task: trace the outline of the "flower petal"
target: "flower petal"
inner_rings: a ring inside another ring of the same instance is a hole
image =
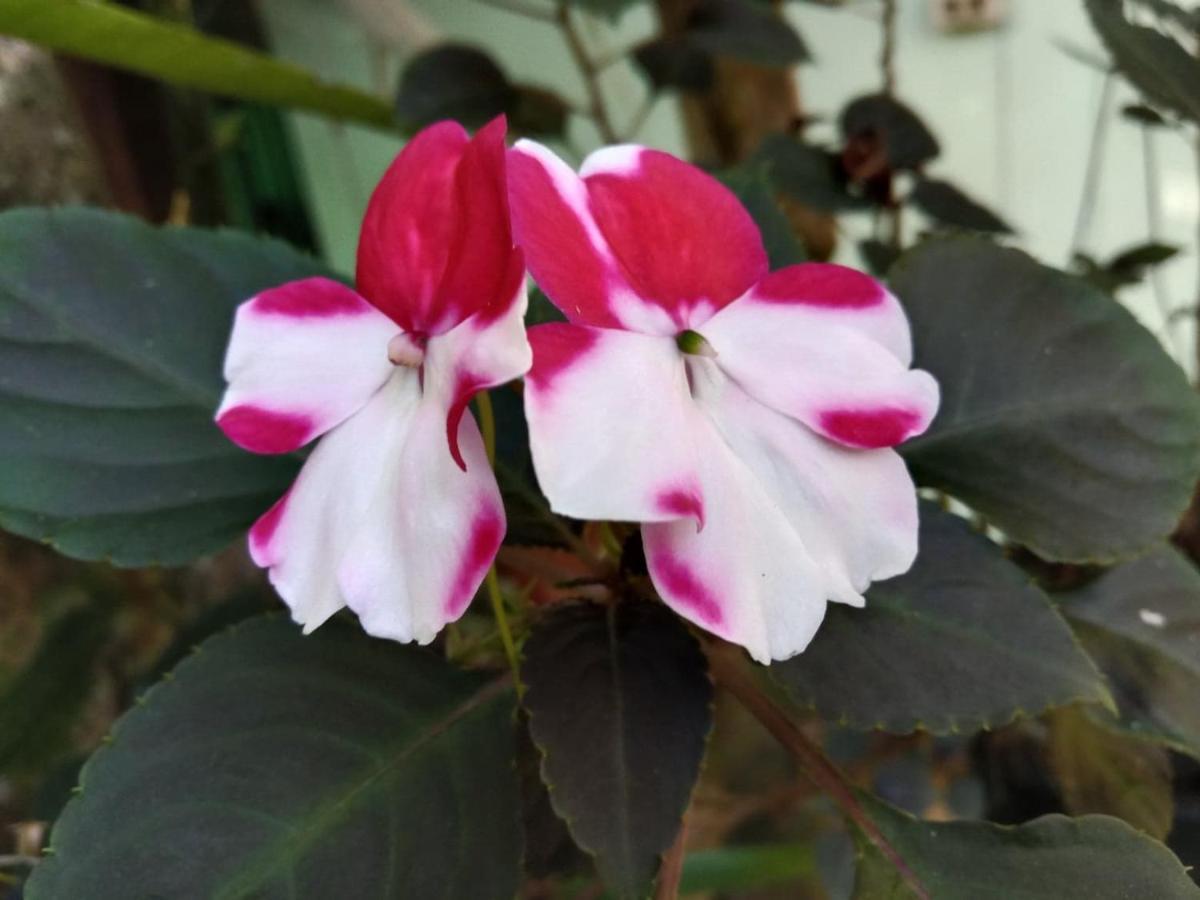
[[[525,402],[533,460],[540,485],[555,512],[578,518],[652,522],[687,518],[693,531],[705,516],[694,449],[693,417],[682,356],[672,339],[568,324],[550,324],[529,329],[535,362],[526,379]]]
[[[768,270],[767,258],[758,227],[735,195],[707,173],[666,153],[633,145],[607,147],[590,155],[581,169],[593,216],[633,290],[644,299],[665,309],[679,330],[697,327],[716,311],[747,292]]]
[[[823,617],[826,600],[862,605],[862,593],[872,581],[898,575],[910,567],[916,555],[917,509],[915,489],[900,457],[891,450],[857,451],[843,449],[751,398],[708,360],[690,360],[694,393],[710,427],[705,431],[703,488],[709,523],[700,534],[678,522],[643,526],[648,568],[664,600],[688,619],[744,646],[761,662],[788,657],[805,649]]]
[[[501,544],[506,526],[503,504],[474,419],[469,415],[461,417],[457,438],[466,469],[459,468],[446,449],[444,407],[427,393],[406,425],[407,436],[402,452],[389,462],[371,504],[340,561],[336,576],[347,605],[358,614],[364,630],[378,637],[429,643],[445,624],[459,618],[473,598]]]
[[[907,367],[912,361],[912,340],[908,320],[899,302],[881,282],[852,268],[830,263],[802,263],[774,271],[759,281],[752,290],[750,299],[755,302],[777,306],[780,315],[790,314],[791,327],[798,331],[820,328],[825,323],[839,324],[859,330],[887,348]]]
[[[421,131],[407,143],[380,180],[369,202],[361,228],[357,258],[357,288],[365,298],[409,332],[428,332],[431,318],[435,318],[437,298],[457,226],[458,198],[455,183],[456,171],[469,142],[466,131],[456,122],[439,122]]]
[[[250,533],[250,553],[256,564],[268,568],[271,582],[292,611],[294,619],[310,632],[345,604],[336,578],[339,562],[359,532],[389,470],[394,469],[405,446],[408,428],[415,415],[421,395],[416,371],[396,368],[391,378],[360,411],[325,436],[312,451],[290,491],[255,524]]]
[[[509,153],[508,176],[513,230],[536,282],[573,323],[603,327],[624,328],[654,334],[673,334],[678,328],[663,308],[642,301],[633,291],[590,212],[586,186],[570,167],[546,147],[528,140],[520,140]]]
[[[425,360],[425,391],[438,399],[446,408],[445,432],[454,461],[462,469],[467,468],[458,443],[459,426],[469,402],[478,391],[505,383],[526,374],[532,362],[532,353],[525,329],[524,318],[528,300],[520,251],[516,255],[516,285],[506,305],[470,317],[448,332],[430,339]]]
[[[217,414],[217,423],[236,444],[257,453],[284,453],[293,451],[354,414],[385,381],[392,369],[387,357],[387,343],[400,329],[346,286],[324,278],[308,278],[265,291],[238,308],[223,371],[229,384]]]
[[[822,435],[854,448],[891,447],[926,430],[936,412],[939,398],[938,385],[928,373],[909,369],[895,351],[884,344],[848,312],[832,313],[810,304],[760,298],[757,289],[719,312],[703,326],[702,333],[716,355],[717,364],[755,398],[792,417],[798,418]],[[894,315],[885,313],[881,319],[894,321]]]
[[[375,189],[364,218],[358,252],[358,286],[364,296],[409,332],[439,334],[455,326],[467,317],[499,304],[505,307],[515,287],[514,247],[511,232],[505,169],[505,120],[501,115],[470,138],[458,123],[442,122],[424,129],[405,146]]]

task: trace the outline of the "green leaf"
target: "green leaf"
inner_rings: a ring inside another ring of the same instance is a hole
[[[774,134],[765,138],[753,157],[753,162],[765,163],[770,180],[782,192],[807,206],[831,212],[865,209],[870,206],[868,200],[849,194],[847,180],[837,155],[818,147],[803,143],[786,134]]]
[[[966,732],[1002,725],[1019,716],[1077,701],[1110,702],[1098,674],[1044,594],[986,538],[971,531],[964,520],[924,503],[921,511],[920,554],[909,573],[871,587],[864,610],[832,603],[814,641],[804,653],[769,667],[770,673],[797,702],[815,707],[824,718],[856,728],[908,732],[919,728],[936,733]]]
[[[1159,840],[1164,840],[1171,829],[1174,817],[1171,764],[1165,748],[1103,728],[1082,709],[1070,707],[1054,711],[1048,717],[1048,759],[1061,793],[1066,810],[1073,814],[1102,813],[1112,815]]]
[[[509,112],[516,100],[516,91],[500,68],[486,52],[469,46],[454,44],[443,44],[424,51],[413,58],[403,71],[396,100],[396,112],[404,128],[413,132],[441,119],[456,119],[471,128],[480,127],[498,115]]]
[[[1121,108],[1121,113],[1124,118],[1146,127],[1155,128],[1165,127],[1170,124],[1165,117],[1151,106],[1144,104],[1139,103],[1135,104],[1127,104]]]
[[[564,99],[554,92],[540,87],[528,85],[515,85],[515,98],[508,113],[510,125],[515,133],[538,136],[562,137],[565,133],[570,113],[570,108]]]
[[[918,178],[909,198],[920,210],[943,225],[987,233],[1010,234],[1014,231],[1004,220],[948,182],[935,179]]]
[[[49,624],[33,658],[15,677],[6,680],[0,693],[0,773],[8,777],[28,773],[43,774],[72,752],[71,737],[95,684],[100,659],[111,638],[114,614],[113,605],[84,596]]]
[[[1077,562],[1104,560],[1140,551],[1170,533],[1188,502],[1200,467],[1200,400],[1159,343],[1121,305],[1080,279],[1039,264],[1028,256],[975,237],[929,240],[900,258],[889,277],[912,322],[917,364],[937,377],[942,391],[941,408],[929,432],[901,448],[917,480],[960,498],[1017,541],[1047,559]]]
[[[680,887],[680,895],[704,892],[734,892],[741,894],[756,889],[792,884],[802,879],[814,877],[817,872],[816,856],[812,844],[780,844],[776,845],[733,845],[691,852],[685,857]]]
[[[28,889],[29,900],[150,898],[327,898],[354,895],[384,898],[512,898],[520,876],[519,800],[514,767],[513,694],[508,684],[457,670],[425,651],[367,638],[358,628],[331,621],[309,638],[285,620],[267,616],[211,639],[118,722],[110,743],[98,750],[82,772],[79,796],[68,805],[51,834],[52,854],[37,868]]]
[[[1200,653],[1200,576],[1194,564],[1172,548],[1165,545],[1140,559],[1118,566],[1085,587],[1059,596],[1063,611],[1082,642],[1108,680],[1119,707],[1119,726],[1135,736],[1159,740],[1172,748],[1200,758]]]
[[[528,689],[523,702],[530,718],[530,733],[543,754],[542,773],[556,811],[566,821],[578,845],[595,856],[598,869],[610,890],[623,899],[645,896],[663,853],[675,838],[695,783],[711,722],[711,687],[703,654],[682,623],[660,604],[629,601],[608,607],[582,603],[560,606],[535,627],[526,644],[522,676]]]
[[[719,179],[736,194],[760,229],[772,270],[805,261],[806,256],[797,239],[791,223],[776,201],[764,167],[750,164],[734,169],[726,170],[718,174]]]
[[[323,272],[316,262],[279,243],[232,232],[177,228],[156,229],[130,217],[96,210],[13,210],[0,215],[0,526],[48,542],[67,555],[128,565],[183,562],[224,545],[240,533],[285,490],[296,472],[296,459],[253,456],[232,445],[211,421],[223,388],[221,365],[236,305],[268,286]]]
[[[1155,29],[1131,23],[1126,19],[1122,0],[1084,0],[1094,27],[1112,56],[1118,69],[1151,103],[1170,110],[1196,123],[1200,123],[1200,61],[1175,39]]]
[[[685,35],[661,36],[645,42],[634,49],[632,56],[634,62],[657,90],[676,89],[687,92],[706,92],[712,87],[715,77],[715,67],[711,53],[691,43]]]
[[[241,99],[310,110],[334,117],[386,128],[392,125],[392,111],[385,101],[354,88],[325,83],[307,71],[227,40],[210,37],[189,27],[130,10],[118,4],[93,0],[6,0],[0,4],[0,33],[36,43],[52,50],[143,74],[169,83]]]
[[[691,46],[717,54],[729,56],[768,66],[787,66],[809,61],[811,56],[799,34],[772,8],[764,8],[746,0],[697,0],[688,17],[685,33]]]
[[[881,140],[890,168],[900,170],[918,168],[938,155],[940,151],[938,141],[923,121],[911,108],[887,94],[872,94],[859,97],[849,103],[842,111],[839,118],[841,132],[845,141],[868,140]]]
[[[598,15],[604,16],[612,20],[616,20],[628,9],[641,4],[645,0],[563,0],[568,5]]]
[[[1087,816],[1075,819],[1053,814],[1013,828],[982,822],[933,823],[920,821],[875,799],[865,804],[872,819],[933,900],[1065,900],[1072,897],[1093,900],[1196,900],[1200,892],[1176,857],[1167,848],[1117,819],[1104,816]],[[858,839],[861,854],[854,894],[856,900],[910,900],[916,896],[902,881],[895,867],[864,839]]]
[[[899,258],[900,252],[892,244],[873,238],[868,238],[859,242],[858,247],[870,271],[878,277],[882,277]]]

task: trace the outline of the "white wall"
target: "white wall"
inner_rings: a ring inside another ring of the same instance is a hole
[[[921,113],[942,141],[943,155],[929,167],[930,173],[954,181],[1007,219],[1020,232],[1014,242],[1051,264],[1066,265],[1082,197],[1085,166],[1105,77],[1068,56],[1053,43],[1059,38],[1103,56],[1079,0],[1010,0],[1008,26],[981,34],[948,36],[934,29],[927,0],[899,0],[897,66],[899,95]],[[544,83],[583,103],[583,86],[554,27],[468,0],[259,0],[277,52],[329,77],[369,86],[389,83],[403,55],[439,36],[487,45],[515,80]],[[373,183],[399,146],[395,138],[296,114],[295,127],[317,223],[327,253],[339,268],[351,271],[359,218]],[[787,14],[816,54],[816,62],[797,72],[806,111],[831,120],[810,132],[815,139],[831,138],[836,113],[849,98],[878,87],[879,4],[871,0],[850,0],[845,9],[826,9],[810,3],[790,3]],[[1089,225],[1082,234],[1081,248],[1100,258],[1149,237],[1141,130],[1115,114],[1136,95],[1119,83],[1109,97],[1111,117],[1101,144],[1101,179]],[[1177,308],[1197,302],[1197,221],[1200,217],[1197,153],[1179,134],[1162,131],[1153,139],[1160,168],[1161,240],[1185,246],[1185,253],[1162,268],[1163,302]],[[597,58],[655,30],[648,8],[631,10],[616,26],[590,18],[583,25]],[[603,84],[619,128],[631,120],[646,96],[640,77],[623,63],[606,71]],[[676,152],[683,150],[673,101],[665,98],[657,103],[637,139]],[[1164,314],[1148,286],[1129,291],[1124,299],[1151,329],[1168,341]],[[1179,318],[1168,343],[1191,368],[1192,320]],[[868,233],[866,217],[847,219],[839,260],[855,263],[854,238]],[[582,118],[572,124],[568,153],[584,152],[598,142],[594,130]],[[369,35],[390,39],[388,78],[379,77]]]

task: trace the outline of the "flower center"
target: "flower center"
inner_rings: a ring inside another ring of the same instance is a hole
[[[427,339],[423,334],[401,333],[393,337],[388,343],[387,350],[389,360],[395,365],[415,369],[420,367],[424,359]]]
[[[676,340],[678,348],[685,354],[710,358],[714,358],[718,355],[715,350],[701,334],[689,329],[679,333]]]

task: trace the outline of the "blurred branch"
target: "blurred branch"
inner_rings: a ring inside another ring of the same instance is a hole
[[[654,900],[678,900],[680,884],[682,878],[686,841],[687,827],[686,818],[681,824],[675,840],[664,855],[655,889]]]
[[[571,54],[582,75],[589,98],[590,110],[602,138],[607,143],[617,143],[619,139],[611,121],[597,78],[599,70],[589,55],[580,36],[572,23],[569,8],[566,3],[560,3],[555,18],[564,36]]]
[[[481,4],[537,20],[553,23],[557,21],[555,14],[552,10],[519,0],[476,0]]]
[[[1084,237],[1092,216],[1101,172],[1105,139],[1109,117],[1109,110],[1116,81],[1111,71],[1105,75],[1088,153],[1079,209],[1077,215],[1069,255],[1073,258],[1075,254],[1081,250]]]
[[[881,25],[883,38],[880,61],[883,78],[882,92],[890,97],[895,91],[895,66],[894,61],[895,55],[896,15],[897,11],[896,0],[883,0],[883,7]]]
[[[744,660],[741,648],[721,641],[709,640],[705,645],[711,672],[716,683],[737,699],[796,760],[810,781],[834,800],[845,815],[894,868],[913,895],[921,900],[930,900],[930,895],[904,860],[879,829],[861,804],[855,790],[846,777],[804,733],[760,686]]]

